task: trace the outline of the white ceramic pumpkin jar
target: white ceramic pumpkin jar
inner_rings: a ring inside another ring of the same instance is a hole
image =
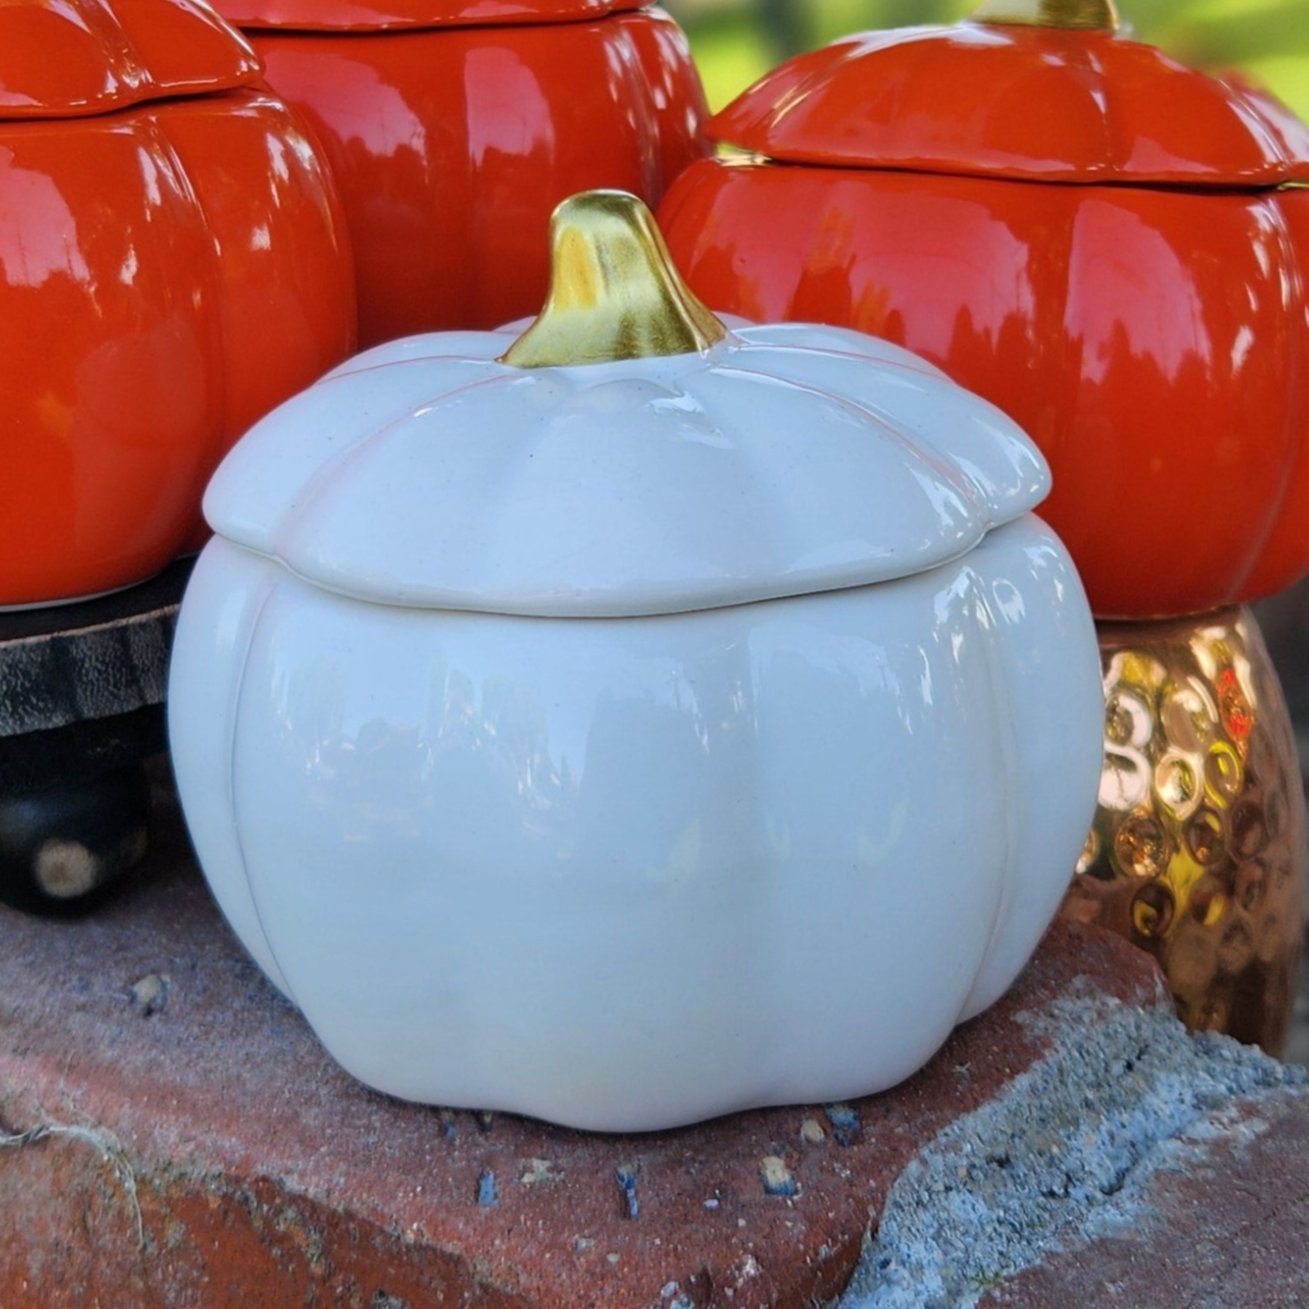
[[[200,558],[179,618],[170,691],[171,736],[182,801],[206,877],[239,936],[347,1070],[383,1091],[423,1102],[515,1111],[592,1129],[652,1130],[754,1106],[851,1097],[890,1086],[923,1065],[958,1022],[991,1004],[1015,978],[1061,900],[1096,803],[1103,712],[1097,644],[1082,587],[1061,544],[1031,512],[1049,488],[1042,457],[1009,420],[906,351],[850,331],[803,325],[724,327],[679,282],[647,211],[628,195],[600,191],[566,201],[554,218],[554,282],[545,311],[527,331],[441,333],[400,340],[358,356],[260,422],[229,456],[210,486],[205,510],[217,535]]]

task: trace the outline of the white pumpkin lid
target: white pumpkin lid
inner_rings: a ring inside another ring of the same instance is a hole
[[[543,616],[633,616],[687,611],[888,581],[933,567],[972,549],[988,531],[1029,511],[1049,493],[1049,471],[1037,449],[1010,419],[912,353],[854,331],[803,324],[725,326],[693,298],[673,269],[648,209],[625,193],[594,192],[565,201],[553,219],[554,279],[547,307],[528,331],[446,332],[400,339],[357,356],[266,417],[232,450],[209,485],[204,511],[215,532],[337,593],[385,604]]]

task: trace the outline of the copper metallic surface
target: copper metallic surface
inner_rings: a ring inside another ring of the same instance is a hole
[[[1105,758],[1095,822],[1062,913],[1110,927],[1156,956],[1166,973],[1180,1016],[1194,1030],[1219,1030],[1278,1054],[1285,1041],[1295,996],[1304,919],[1305,813],[1291,719],[1256,622],[1249,610],[1241,606],[1186,620],[1099,625],[1106,703]]]
[[[551,287],[542,313],[505,354],[503,362],[525,368],[602,363],[705,351],[727,333],[723,324],[692,294],[676,271],[649,208],[637,197],[621,191],[597,190],[570,197],[557,207],[551,221]]]
[[[1114,31],[1118,29],[1119,19],[1113,0],[985,0],[970,16],[976,21],[997,24],[1023,24],[1063,28]]]

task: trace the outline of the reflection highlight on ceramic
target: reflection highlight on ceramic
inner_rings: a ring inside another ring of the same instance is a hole
[[[0,9],[0,222],[0,396],[4,402],[4,476],[0,480],[0,607],[68,601],[140,582],[203,541],[198,505],[206,481],[227,448],[254,420],[347,354],[354,345],[354,300],[344,221],[322,161],[283,103],[258,85],[258,65],[248,46],[210,12],[170,0],[141,0],[122,22],[95,0],[78,0],[65,6],[9,5]]]
[[[488,21],[469,25],[468,6],[423,1],[384,14],[359,5],[315,5],[311,22],[294,6],[227,0],[218,7],[242,24],[265,65],[268,82],[304,115],[324,149],[342,196],[355,254],[362,345],[370,345],[419,331],[465,327],[488,328],[536,311],[547,291],[549,261],[545,231],[553,206],[570,194],[595,187],[623,188],[656,203],[680,169],[709,150],[702,128],[708,112],[683,32],[658,8],[606,3],[496,6]]]

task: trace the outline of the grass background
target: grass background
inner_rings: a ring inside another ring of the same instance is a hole
[[[718,109],[785,56],[855,31],[958,19],[976,7],[975,0],[662,0],[688,31],[713,109]],[[1309,121],[1309,0],[1120,0],[1119,11],[1139,39],[1155,43],[1185,62],[1211,69],[1239,68],[1258,79]]]

